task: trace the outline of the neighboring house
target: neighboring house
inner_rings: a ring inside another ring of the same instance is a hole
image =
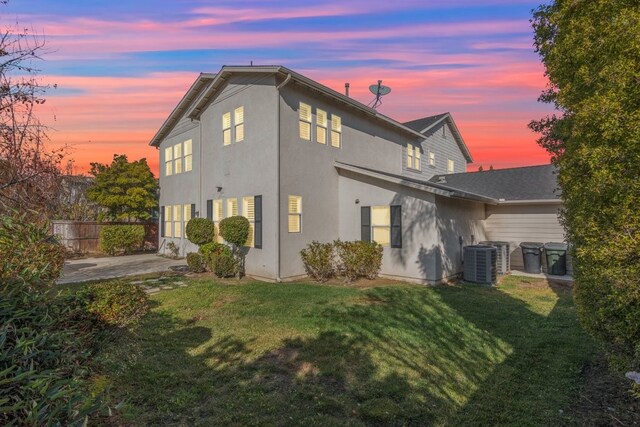
[[[208,217],[217,224],[224,217],[241,214],[249,219],[252,230],[246,262],[246,274],[274,281],[293,280],[305,275],[299,252],[312,241],[355,240],[375,240],[384,246],[382,275],[427,283],[436,283],[461,273],[461,247],[489,238],[487,213],[501,207],[500,197],[472,188],[440,182],[441,178],[477,175],[464,173],[472,158],[450,114],[446,113],[401,124],[351,98],[281,66],[225,66],[216,74],[201,74],[150,142],[160,150],[161,251],[166,251],[168,240],[177,243],[183,253],[198,250],[184,236],[185,224],[194,216]]]

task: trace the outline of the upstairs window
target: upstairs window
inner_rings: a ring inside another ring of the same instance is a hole
[[[429,154],[429,165],[433,167],[435,167],[435,153],[432,151],[430,151]]]
[[[243,205],[242,211],[243,215],[249,222],[249,235],[247,240],[245,246],[250,248],[254,247],[255,218],[255,200],[253,196],[248,197],[243,197],[242,201]]]
[[[183,169],[182,147],[182,143],[177,143],[179,144],[174,145],[173,149],[174,165],[174,174],[178,174],[182,173]]]
[[[415,146],[411,144],[407,144],[407,168],[418,170],[422,169],[421,168],[421,155],[419,146]]]
[[[244,107],[242,106],[235,109],[234,112],[235,136],[235,142],[240,142],[244,140]]]
[[[192,140],[188,140],[184,142],[184,171],[187,172],[192,171],[193,164],[192,153]]]
[[[164,153],[165,159],[164,157],[165,165],[165,176],[171,176],[173,173],[173,147],[166,147]]]
[[[327,113],[321,109],[317,109],[316,114],[316,118],[317,122],[316,127],[316,142],[323,144],[327,144]]]
[[[223,141],[223,145],[230,145],[231,143],[231,114],[232,113],[228,112],[224,114],[223,113],[222,119]]]
[[[302,216],[301,196],[288,195],[288,233],[301,233],[301,214]]]
[[[448,159],[447,172],[450,173],[454,173],[454,161],[450,159]]]
[[[299,107],[299,137],[304,140],[311,141],[311,123],[312,121],[311,106],[307,104],[300,102]]]
[[[333,114],[331,116],[331,146],[337,148],[341,148],[342,130],[341,121],[341,117]]]

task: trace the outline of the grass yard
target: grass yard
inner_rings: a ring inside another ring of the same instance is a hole
[[[555,425],[576,423],[570,410],[580,391],[583,367],[592,362],[598,353],[595,343],[579,327],[569,289],[533,279],[507,277],[497,289],[470,285],[431,287],[396,284],[369,288],[321,284],[216,283],[209,279],[191,280],[188,287],[160,292],[152,296],[153,309],[137,331],[109,345],[98,358],[106,375],[95,380],[108,388],[111,402],[125,401],[120,410],[123,424],[130,425],[390,425]]]

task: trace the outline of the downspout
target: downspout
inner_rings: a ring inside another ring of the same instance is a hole
[[[276,282],[281,282],[282,280],[280,276],[281,268],[280,262],[281,258],[281,188],[280,184],[281,164],[280,152],[281,140],[281,113],[280,115],[281,101],[280,91],[291,79],[291,74],[287,74],[285,80],[276,87],[277,91],[277,124],[278,128],[277,153],[277,193],[276,197],[277,201],[277,221],[276,234],[277,232],[276,241],[277,246],[276,257]]]

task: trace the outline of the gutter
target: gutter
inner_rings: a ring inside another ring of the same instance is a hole
[[[518,200],[509,200],[499,199],[497,205],[515,205],[538,204],[562,204],[562,199],[540,199]]]

